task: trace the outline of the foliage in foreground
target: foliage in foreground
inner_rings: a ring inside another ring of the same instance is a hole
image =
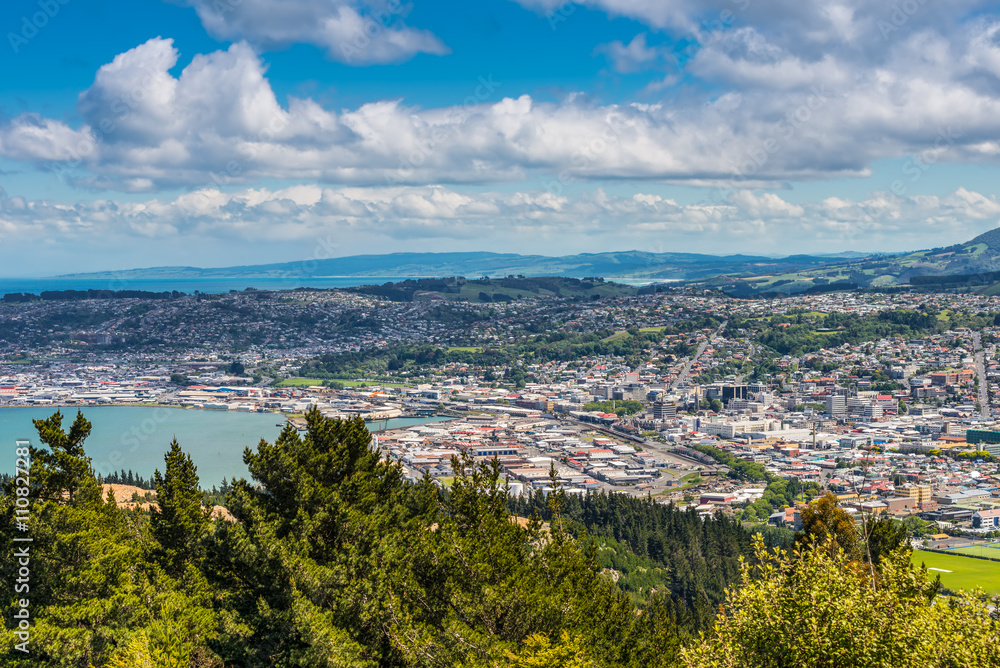
[[[4,666],[97,668],[152,665],[162,667],[425,666],[670,666],[680,645],[672,606],[654,594],[639,615],[628,597],[600,572],[591,550],[565,530],[557,518],[547,530],[540,521],[513,522],[499,466],[456,462],[457,479],[446,495],[427,480],[415,485],[404,482],[400,466],[382,460],[370,447],[364,422],[327,420],[314,411],[308,414],[306,435],[287,428],[274,443],[263,442],[243,455],[255,482],[235,481],[226,501],[236,521],[209,521],[202,509],[196,469],[176,442],[165,457],[165,472],[155,474],[159,507],[152,512],[122,509],[102,496],[83,446],[91,427],[81,415],[64,434],[60,414],[36,424],[47,450],[33,450],[31,502],[31,654],[10,654]],[[13,547],[15,495],[10,487],[0,499],[0,546],[4,581],[13,585],[17,570]],[[3,600],[4,642],[12,648],[15,636],[9,623],[18,607],[12,585]],[[563,496],[557,492],[550,512],[559,519]]]
[[[742,585],[731,592],[712,632],[681,652],[682,664],[688,668],[780,668],[927,667],[1000,665],[1000,624],[987,596],[975,591],[951,600],[935,596],[936,583],[930,581],[925,570],[911,565],[908,550],[898,550],[883,558],[873,576],[867,563],[854,561],[841,549],[797,547],[790,554],[780,549],[768,550],[761,539],[755,538],[755,565],[744,562]]]
[[[84,447],[91,426],[80,414],[66,432],[59,413],[36,423],[44,449],[32,449],[30,593],[31,654],[7,654],[3,666],[79,668],[430,667],[500,668],[505,666],[583,668],[666,666],[935,666],[1000,665],[997,620],[980,594],[939,599],[925,571],[913,568],[891,525],[864,533],[888,549],[862,551],[848,539],[855,530],[819,503],[809,518],[810,536],[829,544],[800,543],[792,553],[766,550],[762,537],[754,536],[752,560],[739,558],[751,535],[721,515],[707,520],[644,500],[605,494],[569,500],[557,489],[540,509],[538,495],[524,501],[534,519],[513,522],[500,465],[455,461],[456,479],[446,494],[428,481],[406,484],[400,468],[372,451],[363,421],[333,421],[311,411],[305,436],[286,428],[275,442],[245,450],[244,458],[255,482],[233,481],[226,502],[236,521],[209,520],[203,509],[196,468],[176,442],[165,456],[165,471],[154,475],[160,506],[151,512],[123,509],[102,496]],[[16,491],[9,484],[0,500],[0,566],[5,583],[3,640],[13,647],[17,565],[13,544]],[[595,545],[616,546],[611,566],[629,578],[631,598],[602,573],[595,554]],[[725,607],[710,633],[681,648],[685,628],[709,627],[711,607],[725,591]],[[867,552],[878,552],[877,569],[866,561]],[[573,536],[583,525],[592,538]],[[741,573],[741,587],[726,587]]]

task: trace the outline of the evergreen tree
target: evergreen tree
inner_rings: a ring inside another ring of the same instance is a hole
[[[31,447],[32,482],[38,485],[38,496],[47,499],[61,499],[65,497],[70,502],[74,501],[81,490],[89,497],[100,496],[100,490],[93,475],[90,458],[86,456],[83,445],[91,431],[92,425],[79,411],[68,432],[62,430],[63,414],[58,411],[48,418],[33,421],[41,442],[48,446],[48,450]]]
[[[868,547],[868,551],[876,567],[883,558],[892,553],[903,550],[909,552],[909,546],[906,526],[900,522],[898,523],[886,515],[866,519],[863,528]]]
[[[158,469],[154,472],[154,480],[157,497],[157,507],[152,510],[150,518],[152,533],[162,548],[169,570],[177,574],[185,561],[196,560],[200,554],[199,542],[207,528],[210,510],[202,508],[202,494],[196,468],[189,455],[181,450],[175,437],[165,457],[165,471],[162,475]]]
[[[101,668],[119,659],[129,666],[140,665],[128,647],[138,647],[140,634],[159,666],[215,665],[205,639],[214,634],[216,624],[207,589],[183,588],[155,565],[147,513],[118,509],[110,492],[105,502],[82,445],[91,426],[79,415],[68,433],[61,430],[61,416],[58,412],[47,419],[35,421],[41,441],[51,446],[51,452],[37,451],[32,461],[31,478],[40,483],[32,488],[29,523],[30,533],[30,591],[16,592],[16,577],[20,567],[16,550],[25,548],[25,543],[12,541],[15,535],[13,495],[9,492],[0,497],[0,564],[6,595],[0,600],[4,619],[14,619],[19,597],[30,599],[30,654],[9,651],[19,640],[9,627],[0,632],[6,648],[4,667],[19,668]]]

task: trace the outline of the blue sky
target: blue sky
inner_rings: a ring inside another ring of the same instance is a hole
[[[0,275],[37,275],[170,264],[213,266],[413,250],[492,250],[550,254],[626,250],[777,254],[907,250],[964,241],[1000,223],[996,188],[1000,147],[1000,18],[993,2],[909,0],[889,6],[857,0],[486,0],[469,4],[428,0],[145,0],[11,0],[0,7]]]

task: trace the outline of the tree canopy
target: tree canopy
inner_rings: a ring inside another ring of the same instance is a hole
[[[243,452],[252,479],[226,482],[223,491],[230,517],[210,519],[194,463],[176,440],[168,444],[164,470],[153,473],[156,495],[149,509],[120,507],[110,492],[104,499],[84,448],[92,425],[81,415],[64,431],[61,413],[35,423],[44,448],[32,449],[30,593],[15,594],[15,494],[9,481],[0,497],[0,565],[5,583],[3,638],[11,647],[17,637],[11,621],[23,595],[30,596],[31,654],[11,653],[4,665],[19,668],[248,667],[442,667],[561,666],[572,668],[707,666],[997,665],[996,622],[979,594],[963,595],[953,603],[933,597],[938,584],[910,565],[905,533],[890,520],[870,520],[860,530],[826,498],[803,511],[807,532],[789,553],[787,531],[753,533],[722,513],[710,517],[622,494],[566,495],[553,476],[546,490],[512,500],[500,463],[453,458],[454,484],[445,490],[428,478],[408,482],[401,467],[374,450],[363,420],[332,420],[310,410],[304,435],[292,428]]]

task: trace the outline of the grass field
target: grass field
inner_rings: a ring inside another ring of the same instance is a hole
[[[603,339],[602,342],[609,342],[617,340],[626,338],[630,336],[627,331],[619,331],[614,334]]]
[[[303,378],[289,378],[282,381],[275,386],[280,387],[297,387],[316,386],[321,385],[323,381],[319,379]]]
[[[988,557],[994,559],[1000,559],[1000,543],[995,543],[991,544],[987,544],[949,550],[949,552]]]
[[[412,387],[412,384],[408,384],[377,381],[373,380],[367,381],[347,381],[336,380],[332,381],[340,383],[345,387],[358,387],[363,385],[367,387],[382,387],[386,388],[399,387]]]
[[[912,557],[913,563],[917,565],[925,564],[932,579],[936,575],[940,575],[942,584],[946,587],[953,590],[964,589],[972,589],[978,586],[991,594],[1000,594],[1000,563],[956,555],[914,550]],[[939,571],[929,569],[933,568],[942,569]],[[1000,553],[1000,549],[994,552]]]

